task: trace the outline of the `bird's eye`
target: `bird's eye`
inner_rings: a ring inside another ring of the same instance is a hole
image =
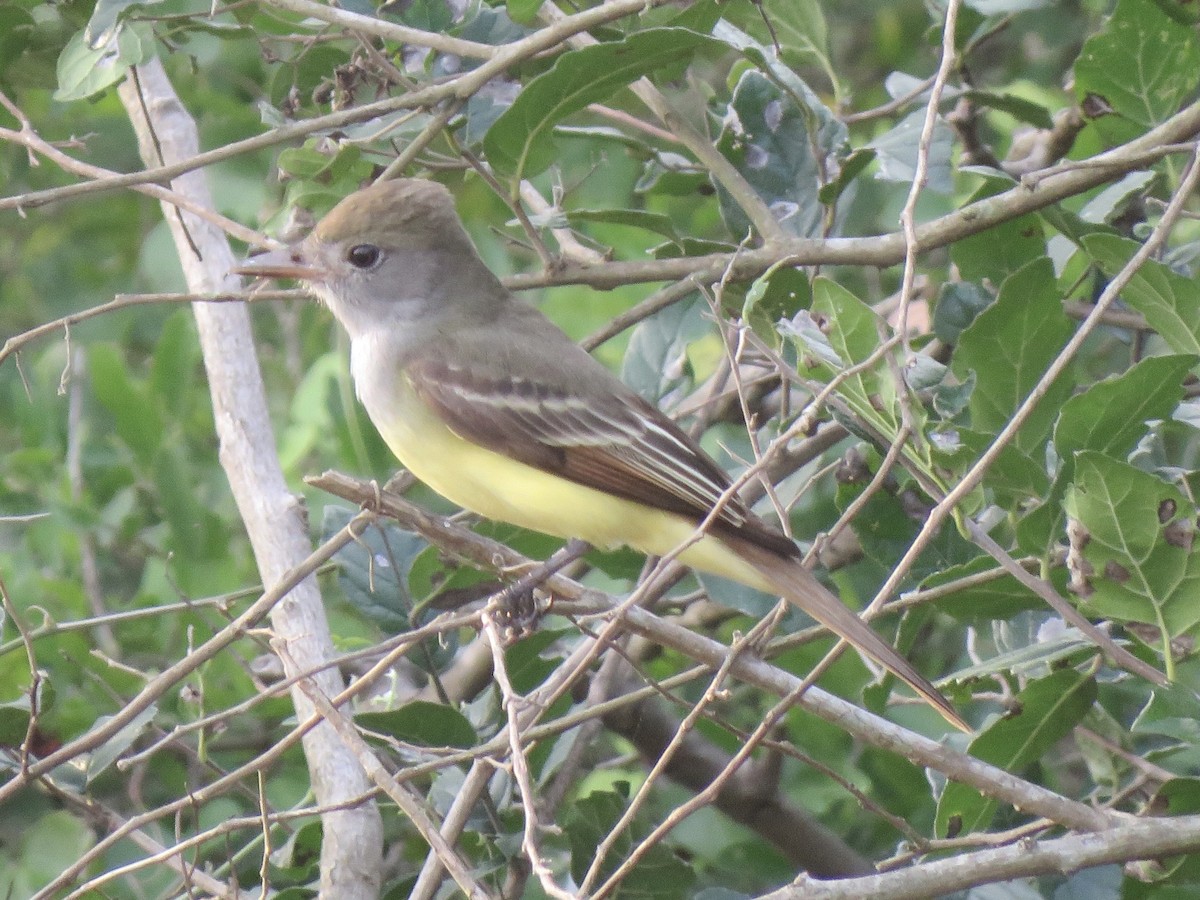
[[[380,248],[372,244],[359,244],[351,247],[347,253],[346,258],[349,263],[359,269],[369,269],[378,263],[382,254]]]

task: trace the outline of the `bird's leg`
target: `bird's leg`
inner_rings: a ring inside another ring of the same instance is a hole
[[[489,603],[489,608],[493,610],[498,624],[502,626],[503,635],[507,643],[516,640],[532,631],[538,619],[553,604],[553,593],[540,591],[541,586],[548,578],[579,558],[587,551],[588,545],[581,541],[571,541],[544,562],[505,568],[503,575],[519,575],[517,579],[495,594]],[[539,595],[547,598],[545,603],[539,602]]]

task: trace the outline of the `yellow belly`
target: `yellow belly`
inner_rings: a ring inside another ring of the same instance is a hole
[[[384,407],[364,397],[370,416],[394,455],[419,479],[452,502],[485,517],[564,538],[580,538],[603,549],[627,545],[653,556],[670,554],[694,536],[696,526],[685,518],[560,478],[462,439],[444,424],[404,383],[395,390]],[[771,590],[755,570],[716,538],[705,536],[678,555],[682,563],[765,590]]]

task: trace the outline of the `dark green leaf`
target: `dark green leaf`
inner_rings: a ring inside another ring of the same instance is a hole
[[[195,333],[194,320],[189,310],[181,309],[170,316],[163,325],[158,343],[155,348],[148,387],[164,410],[179,412],[186,408],[184,402],[190,388],[195,382],[199,360],[199,349]]]
[[[968,563],[949,567],[933,574],[921,583],[922,590],[960,582],[969,582],[948,596],[940,597],[936,604],[938,612],[977,626],[992,620],[1009,619],[1021,612],[1042,608],[1044,602],[1009,574],[998,571],[996,562],[989,557],[981,557]],[[992,576],[985,581],[978,580],[980,575],[985,572]]]
[[[1007,506],[1024,507],[1029,501],[1046,497],[1049,483],[1045,460],[1031,454],[1039,454],[1040,447],[1027,452],[1008,442],[988,468],[984,478],[984,485],[995,498]],[[981,457],[994,441],[996,435],[959,427],[955,431],[960,447],[937,460],[952,472],[962,474]]]
[[[1083,101],[1091,95],[1097,96],[1125,119],[1146,127],[1157,124],[1175,113],[1200,83],[1200,42],[1193,27],[1184,25],[1164,14],[1160,7],[1149,0],[1120,0],[1103,30],[1086,41],[1074,66],[1076,96]]]
[[[644,210],[626,209],[578,209],[566,211],[567,219],[572,222],[592,222],[623,225],[644,229],[676,241],[679,237],[674,221],[667,215]]]
[[[447,0],[401,0],[401,2],[385,3],[378,11],[383,16],[414,28],[437,33],[443,33],[449,30],[454,20],[454,14]]]
[[[1155,687],[1151,692],[1149,701],[1132,724],[1132,732],[1167,736],[1190,745],[1200,744],[1200,697],[1187,685],[1176,683]]]
[[[996,285],[1015,272],[1046,254],[1046,241],[1041,221],[1036,214],[1026,214],[955,242],[951,249],[951,257],[963,281]],[[972,201],[983,200],[1012,185],[1005,179],[990,179],[972,196]]]
[[[596,850],[619,820],[627,804],[627,791],[622,794],[606,791],[596,791],[572,804],[562,823],[571,847],[571,872],[576,881],[582,880],[596,855]],[[626,875],[621,882],[622,895],[669,899],[690,897],[690,888],[695,879],[694,870],[671,851],[667,845],[661,843],[651,848],[634,870]],[[649,831],[649,825],[638,816],[627,830],[618,835],[601,870],[602,877],[612,873],[631,850],[635,842]]]
[[[867,148],[860,148],[853,151],[842,160],[836,176],[833,180],[823,185],[818,192],[818,200],[827,206],[833,206],[857,177],[868,168],[871,162],[875,160],[877,155],[874,150]]]
[[[747,70],[738,82],[729,105],[717,146],[767,204],[787,232],[798,237],[814,237],[821,233],[825,210],[817,195],[820,172],[806,115],[793,103],[793,97],[757,70]],[[743,238],[751,226],[733,197],[718,181],[717,186],[723,213],[734,237]]]
[[[884,180],[911,183],[915,176],[919,141],[924,124],[925,113],[923,109],[911,113],[893,128],[871,141],[869,145],[876,153],[879,164],[879,177]],[[952,132],[940,118],[935,125],[927,162],[927,176],[925,184],[929,189],[941,193],[949,193],[952,188],[950,157],[952,146]]]
[[[961,332],[973,322],[977,315],[989,306],[995,299],[994,294],[974,282],[959,281],[943,285],[935,306],[933,321],[934,330],[939,339],[949,344],[957,342]]]
[[[84,32],[79,32],[64,49],[58,63],[58,87],[53,96],[56,101],[63,102],[87,98],[107,88],[122,78],[130,66],[144,63],[154,56],[154,38],[149,28],[140,23],[108,31],[97,45],[90,45]]]
[[[1140,266],[1122,293],[1122,297],[1128,305],[1141,313],[1172,350],[1178,353],[1200,353],[1200,286],[1195,279],[1179,275],[1161,263],[1149,259]],[[1106,234],[1095,234],[1084,239],[1085,249],[1107,276],[1112,277],[1132,258],[1139,245],[1134,241]]]
[[[0,704],[0,747],[16,748],[24,742],[27,736],[31,710],[30,695],[27,689],[18,698]],[[44,671],[38,681],[37,706],[39,716],[43,716],[55,706],[56,692]],[[4,620],[0,616],[0,624]]]
[[[450,747],[465,749],[474,745],[477,739],[475,730],[461,713],[447,705],[425,701],[412,701],[398,708],[382,712],[363,712],[355,715],[355,722],[364,729],[385,734],[398,740],[424,747]]]
[[[1163,641],[1177,637],[1200,624],[1200,606],[1193,601],[1200,586],[1200,556],[1192,550],[1197,509],[1179,489],[1148,473],[1093,451],[1077,453],[1075,479],[1064,500],[1066,513],[1082,525],[1088,536],[1082,552],[1089,565],[1087,604],[1105,617],[1154,625],[1163,630]]]
[[[163,423],[158,406],[144,383],[135,382],[131,377],[120,354],[110,345],[97,344],[91,348],[88,361],[94,390],[98,398],[113,417],[117,433],[130,449],[144,462],[152,461],[157,451],[163,430]]]
[[[742,311],[742,318],[766,341],[777,346],[780,338],[777,326],[781,319],[791,320],[800,310],[811,304],[812,290],[807,275],[802,269],[792,266],[774,266],[753,282],[747,294]]]
[[[1003,429],[1069,339],[1073,326],[1063,311],[1050,260],[1043,258],[1027,265],[1005,280],[995,303],[983,310],[960,336],[951,367],[961,379],[974,370],[978,380],[970,401],[971,423],[974,430],[997,432]],[[1016,436],[1016,446],[1029,452],[1042,444],[1048,435],[1061,404],[1070,395],[1071,379],[1066,372],[1055,381]]]
[[[1197,356],[1179,355],[1146,358],[1121,375],[1109,378],[1068,399],[1064,404],[1054,431],[1054,446],[1066,466],[1071,466],[1075,451],[1094,450],[1122,460],[1131,452],[1145,433],[1149,420],[1167,419],[1184,396],[1183,379],[1197,362]],[[1071,477],[1068,469],[1064,477]]]
[[[571,633],[564,629],[541,629],[505,649],[505,657],[509,675],[515,691],[520,694],[528,693],[541,684],[544,680],[561,662],[561,656],[550,658],[543,656],[543,651]]]
[[[399,631],[408,628],[413,601],[407,590],[409,572],[416,558],[427,545],[423,539],[392,524],[381,522],[369,529],[355,541],[342,548],[335,557],[339,565],[340,583],[347,600],[369,618],[388,631]],[[323,541],[343,527],[355,513],[348,509],[331,505],[326,507],[322,527]]]
[[[1063,670],[1028,684],[1017,696],[1013,713],[998,720],[971,742],[969,752],[974,757],[1014,773],[1019,773],[1036,761],[1081,721],[1096,700],[1096,684],[1092,678],[1072,670]],[[951,782],[946,786],[938,805],[936,835],[945,836],[951,817],[960,823],[962,833],[973,833],[986,829],[996,813],[998,802],[961,783]]]
[[[1002,94],[977,90],[964,91],[965,96],[979,104],[1008,114],[1023,122],[1040,129],[1051,129],[1054,123],[1049,111],[1045,106],[1013,94]]]
[[[690,366],[687,359],[687,349],[692,342],[708,333],[708,326],[703,317],[709,307],[703,299],[697,298],[680,301],[646,319],[634,329],[622,366],[621,378],[630,386],[649,401],[655,403],[685,380],[690,380]]]
[[[498,173],[516,181],[541,173],[554,162],[557,154],[551,136],[552,129],[559,122],[590,104],[606,99],[622,87],[653,72],[688,60],[697,50],[716,45],[712,38],[685,29],[658,28],[634,33],[623,40],[586,47],[562,54],[549,71],[533,79],[487,132],[483,141],[488,161]]]
[[[811,67],[820,67],[832,81],[835,77],[828,50],[828,27],[820,3],[815,0],[764,0],[757,8],[761,11],[761,18],[770,23],[769,31],[766,23],[751,18],[750,28],[761,44],[768,45],[773,39],[777,42],[781,62],[796,72]]]
[[[805,117],[810,139],[819,154],[840,153],[845,148],[847,140],[847,127],[821,100],[818,94],[790,68],[780,62],[773,49],[767,47],[736,27],[727,19],[721,19],[713,29],[713,36],[739,52],[775,85],[789,97],[793,106]]]

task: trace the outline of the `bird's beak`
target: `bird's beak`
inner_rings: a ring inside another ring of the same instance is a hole
[[[314,264],[308,259],[300,245],[271,251],[251,257],[231,270],[233,274],[262,278],[282,278],[306,281],[321,281],[327,276],[326,270]]]

